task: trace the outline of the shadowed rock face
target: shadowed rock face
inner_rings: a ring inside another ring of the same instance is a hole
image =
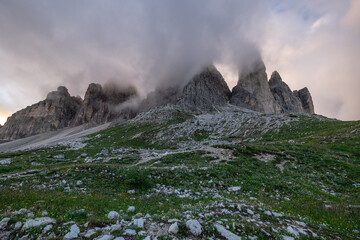
[[[214,66],[210,66],[203,69],[199,74],[195,75],[191,81],[183,88],[182,94],[179,100],[179,104],[189,109],[196,110],[194,109],[205,110],[213,110],[214,106],[219,106],[224,105],[229,102],[231,96],[231,92],[222,76],[218,70]]]
[[[179,87],[169,87],[165,89],[158,89],[154,91],[149,93],[145,99],[140,103],[138,108],[139,112],[144,112],[149,110],[154,107],[167,105],[168,104],[176,104],[181,92]]]
[[[315,114],[313,102],[311,95],[308,89],[306,87],[302,89],[297,91],[294,91],[294,95],[298,97],[301,101],[303,109],[305,113]]]
[[[232,96],[230,102],[231,104],[253,110],[259,112],[272,114],[273,113],[280,113],[281,109],[275,100],[272,94],[268,83],[265,65],[262,61],[258,61],[254,66],[252,71],[248,73],[242,74],[239,79],[237,86],[233,87]]]
[[[122,89],[111,88],[105,89],[99,84],[91,83],[88,88],[82,105],[75,118],[75,125],[80,125],[86,123],[90,123],[94,125],[108,122],[125,113],[125,111],[120,111],[116,110],[116,106],[117,106],[133,97],[135,97],[137,94],[135,89],[130,87]]]
[[[269,81],[269,85],[272,93],[276,101],[281,108],[281,112],[286,113],[300,113],[304,112],[300,99],[294,94],[286,83],[282,81],[282,79],[279,74],[277,71],[273,72]]]
[[[48,94],[45,100],[19,111],[15,113],[10,117],[8,119],[6,123],[0,131],[0,139],[8,140],[12,140],[46,132],[70,126],[80,106],[82,101],[80,98],[72,97],[70,95],[65,87],[59,87],[57,91],[52,92]]]

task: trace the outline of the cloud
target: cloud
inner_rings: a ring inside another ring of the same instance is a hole
[[[135,85],[143,95],[156,88],[185,83],[203,66],[212,62],[219,64],[225,75],[231,77],[230,85],[234,84],[236,73],[259,56],[259,47],[270,72],[278,68],[284,79],[294,89],[308,86],[313,95],[316,109],[319,113],[344,119],[360,118],[356,110],[354,90],[357,74],[355,50],[354,42],[359,39],[359,31],[352,33],[358,28],[358,1],[316,0],[295,1],[285,0],[259,0],[249,1],[227,0],[185,0],[179,1],[157,0],[81,0],[77,1],[15,0],[10,1],[0,0],[0,85],[0,111],[15,111],[45,98],[46,94],[60,85],[67,86],[71,94],[83,96],[89,83],[93,82],[104,83],[111,81]],[[333,76],[343,77],[341,87]]]
[[[301,88],[307,86],[311,92],[315,103],[315,109],[317,113],[345,120],[353,120],[360,119],[360,96],[358,92],[360,88],[360,70],[357,66],[360,59],[359,36],[360,22],[357,14],[359,10],[359,1],[319,1],[306,2],[296,8],[290,8],[282,13],[271,16],[270,30],[273,37],[268,39],[263,46],[263,53],[269,68],[278,69],[287,83],[294,89]],[[306,19],[305,15],[313,16]]]

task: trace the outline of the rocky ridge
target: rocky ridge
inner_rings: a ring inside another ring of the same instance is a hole
[[[92,126],[108,122],[121,117],[128,119],[134,116],[132,111],[128,108],[122,109],[118,109],[117,107],[128,100],[136,96],[136,91],[132,88],[116,90],[116,89],[106,91],[98,84],[90,84],[83,101],[80,97],[74,97],[70,95],[66,87],[60,86],[57,90],[49,93],[45,100],[30,106],[13,114],[7,121],[4,126],[0,129],[0,140],[13,140],[56,130],[67,127],[72,127],[84,124]]]
[[[270,90],[267,77],[266,70],[264,63],[261,61],[254,65],[253,71],[244,73],[240,75],[239,80],[237,86],[233,87],[232,96],[230,102],[231,104],[249,109],[259,112],[270,114],[281,113],[281,108],[275,100]]]
[[[205,67],[197,74],[183,87],[172,87],[165,89],[160,89],[148,94],[147,98],[142,101],[137,107],[127,107],[123,104],[137,97],[137,90],[132,87],[124,87],[120,88],[113,86],[102,87],[100,84],[90,83],[83,101],[80,97],[71,97],[66,87],[59,87],[57,91],[49,93],[45,100],[17,112],[10,117],[7,122],[0,130],[0,140],[13,140],[64,128],[77,126],[85,124],[92,126],[114,121],[122,122],[135,117],[138,113],[148,111],[155,107],[170,104],[181,106],[182,110],[190,112],[210,113],[228,104],[258,112],[268,114],[291,113],[307,113],[314,114],[314,108],[311,95],[307,88],[292,92],[277,72],[274,72],[268,82],[265,65],[262,61],[257,61],[251,71],[243,72],[239,77],[238,83],[231,92],[220,72],[212,65]]]

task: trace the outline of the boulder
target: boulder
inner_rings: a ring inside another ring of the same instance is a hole
[[[304,112],[300,99],[294,94],[286,83],[282,81],[282,79],[280,75],[277,71],[274,71],[271,76],[269,83],[270,88],[275,100],[280,107],[281,108],[281,112],[286,113],[300,113]]]
[[[78,238],[78,236],[80,232],[80,231],[79,227],[75,224],[73,225],[72,225],[69,232],[64,236],[64,240],[67,240],[74,239]]]
[[[31,219],[27,219],[22,228],[22,230],[25,230],[31,228],[38,227],[44,225],[52,224],[56,224],[56,220],[48,217],[41,217],[39,218]]]
[[[168,231],[171,235],[172,234],[176,235],[179,231],[179,227],[177,222],[176,222],[171,225],[170,226]]]
[[[278,113],[282,112],[280,107],[275,100],[271,92],[267,79],[266,69],[264,64],[261,60],[254,63],[250,71],[248,70],[243,71],[239,78],[238,84],[233,88],[232,95],[230,102],[231,104],[252,110],[259,112],[270,114]]]
[[[228,240],[241,240],[241,237],[236,235],[233,233],[229,231],[224,227],[218,224],[216,224],[215,227],[219,234],[223,237]]]
[[[186,227],[188,228],[192,235],[197,236],[201,235],[202,231],[202,227],[200,223],[196,220],[188,220],[186,223]]]

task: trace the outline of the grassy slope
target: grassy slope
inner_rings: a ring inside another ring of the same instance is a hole
[[[215,190],[222,196],[235,202],[245,202],[257,207],[285,213],[287,218],[306,222],[312,229],[322,236],[329,238],[355,239],[357,234],[352,231],[360,228],[360,122],[321,121],[316,118],[301,116],[300,120],[282,128],[279,133],[269,133],[264,136],[262,141],[232,145],[221,145],[216,148],[233,150],[234,157],[219,162],[204,151],[196,151],[173,154],[135,166],[130,165],[139,161],[141,148],[168,149],[173,147],[158,141],[153,138],[160,129],[165,129],[170,125],[180,123],[188,119],[178,116],[161,125],[155,122],[142,124],[126,123],[94,135],[85,148],[80,150],[68,150],[63,147],[49,148],[1,155],[0,159],[11,158],[13,162],[10,166],[0,166],[0,175],[20,173],[17,177],[4,178],[0,179],[0,214],[10,217],[10,212],[22,208],[31,209],[37,217],[44,210],[48,211],[50,216],[57,219],[59,226],[54,232],[60,236],[68,229],[60,227],[61,223],[72,220],[82,224],[89,221],[92,226],[104,226],[110,221],[105,217],[110,210],[124,211],[123,218],[130,218],[131,214],[124,213],[128,206],[135,206],[137,212],[148,213],[162,221],[172,218],[181,219],[184,211],[191,210],[195,215],[204,211],[204,206],[213,204],[218,198],[211,192],[196,195],[196,192],[202,192],[205,188]],[[256,235],[261,239],[269,238],[258,227],[231,215],[216,215],[205,219],[210,222],[225,218],[237,224],[242,224],[241,230],[231,230],[241,236]],[[180,190],[190,190],[193,197],[181,198],[175,194],[167,195],[154,193],[151,189],[163,185]],[[85,157],[79,157],[83,152],[92,157],[109,157],[109,162],[84,163]],[[269,154],[276,156],[274,160],[266,163],[255,159],[254,155]],[[273,223],[275,229],[279,224],[276,220],[261,214],[262,219]],[[205,237],[216,234],[210,225],[205,227]],[[232,186],[241,186],[240,192],[230,193],[226,190]],[[118,149],[123,147],[128,149],[124,152],[111,155],[111,149]],[[98,155],[105,148],[110,150],[109,156]],[[279,226],[280,232],[271,234],[275,238],[285,233]],[[24,215],[12,216],[12,222],[25,217]],[[285,162],[283,174],[276,165]],[[42,229],[35,229],[30,231],[35,237]],[[65,159],[57,159],[53,157],[64,153]],[[127,194],[129,189],[137,189],[135,194]],[[199,138],[198,133],[194,133],[194,140]],[[41,163],[35,167],[32,162]],[[75,212],[84,208],[84,212]],[[68,186],[72,191],[66,192]],[[38,171],[33,173],[28,170]]]

